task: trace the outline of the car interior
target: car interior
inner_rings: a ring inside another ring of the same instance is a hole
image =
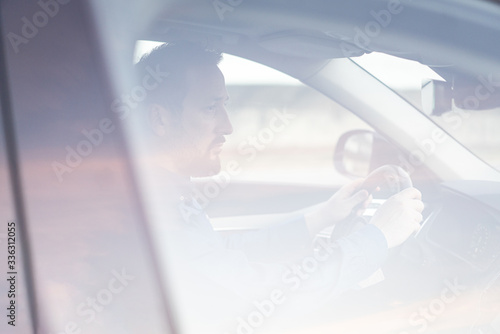
[[[23,333],[140,333],[174,333],[179,333],[174,298],[151,235],[151,226],[156,224],[158,190],[140,160],[142,147],[134,125],[135,116],[118,113],[111,106],[129,93],[133,82],[132,59],[138,41],[170,42],[189,41],[272,68],[300,81],[304,89],[282,94],[289,99],[316,96],[308,100],[348,114],[353,125],[345,129],[320,127],[324,120],[304,103],[301,122],[311,122],[304,133],[322,132],[331,144],[319,152],[332,170],[331,181],[307,182],[274,171],[264,180],[229,173],[227,179],[203,178],[193,180],[216,230],[223,234],[256,230],[305,213],[329,198],[345,181],[370,175],[368,188],[386,187],[387,191],[373,191],[374,203],[365,213],[366,220],[397,189],[413,185],[422,192],[425,208],[420,231],[391,251],[382,270],[358,289],[344,293],[316,313],[289,322],[283,331],[291,333],[422,333],[500,333],[500,205],[499,136],[490,128],[489,136],[473,126],[487,116],[493,128],[499,122],[500,94],[491,73],[499,73],[500,8],[486,1],[477,8],[462,1],[456,15],[444,15],[453,1],[411,3],[392,1],[369,5],[369,1],[324,1],[300,2],[231,0],[225,1],[154,1],[138,4],[57,1],[58,12],[31,30],[27,22],[43,9],[35,1],[2,2],[2,53],[0,168],[0,200],[1,219],[18,221],[19,274],[18,329]],[[393,88],[362,63],[364,56],[380,54],[422,64],[440,79],[428,77],[415,97]],[[486,159],[460,137],[465,127],[489,145]],[[252,109],[240,103],[260,97],[237,86],[228,86],[236,107]],[[235,114],[255,134],[270,117],[278,117],[270,111],[268,115],[249,118]],[[258,156],[277,162],[282,141],[302,142],[285,132],[276,135],[276,151]],[[287,153],[297,165],[308,165],[310,146]],[[238,155],[239,137],[226,157],[228,161]],[[328,240],[339,231],[331,228],[316,236]],[[123,292],[114,293],[110,282],[123,282]],[[285,100],[291,114],[296,100]],[[24,36],[18,40],[6,37],[9,32]],[[344,234],[356,228],[352,223]],[[359,5],[374,10],[361,11]]]

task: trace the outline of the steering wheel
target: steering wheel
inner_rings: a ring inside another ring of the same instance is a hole
[[[391,196],[407,188],[412,187],[412,182],[408,173],[403,169],[396,165],[383,165],[370,173],[362,184],[358,187],[354,193],[361,190],[366,190],[374,197],[372,209],[376,209]],[[330,237],[331,240],[336,240],[352,233],[356,231],[368,223],[369,219],[374,214],[359,216],[355,213],[360,209],[362,204],[360,204],[352,210],[351,214],[345,219],[337,223],[334,228]]]

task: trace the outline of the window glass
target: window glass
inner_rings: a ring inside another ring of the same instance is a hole
[[[433,120],[447,131],[480,158],[498,170],[500,170],[500,155],[499,151],[500,143],[500,133],[497,128],[500,124],[500,108],[481,110],[470,110],[453,107],[453,110],[439,116],[432,116]]]
[[[455,93],[453,103],[450,98],[448,109],[443,113],[435,115],[430,115],[431,119],[462,144],[483,160],[500,171],[500,154],[497,153],[500,146],[500,133],[497,129],[500,121],[500,108],[482,108],[478,110],[473,107],[481,103],[491,103],[497,107],[498,103],[498,88],[496,84],[498,80],[496,75],[490,73],[486,74],[473,75],[463,92]],[[422,84],[430,79],[445,83],[451,87],[453,81],[452,76],[459,76],[467,72],[451,66],[444,67],[445,73],[449,75],[448,79],[443,78],[430,67],[417,62],[385,54],[375,52],[352,59],[381,81],[390,87],[424,113],[422,106]]]
[[[331,100],[314,90],[298,82],[293,85],[266,83],[247,85],[229,83],[228,90],[231,99],[228,108],[235,132],[228,139],[227,146],[222,156],[225,161],[237,161],[243,167],[241,172],[234,180],[295,184],[338,185],[344,182],[345,178],[336,171],[333,165],[333,157],[334,149],[340,135],[349,130],[356,129],[370,129],[367,124]],[[268,73],[273,71],[267,68]]]

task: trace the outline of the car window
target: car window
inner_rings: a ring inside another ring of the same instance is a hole
[[[451,134],[455,138],[480,158],[498,170],[500,170],[500,156],[498,148],[500,147],[500,133],[497,126],[500,121],[500,108],[481,110],[462,109],[455,107],[443,115],[437,116],[432,116],[433,120]]]
[[[479,104],[491,101],[498,106],[498,97],[497,76],[492,73],[474,75],[468,84],[469,88],[461,93],[454,96],[454,102],[448,101],[447,109],[428,116],[438,125],[480,158],[498,170],[500,170],[500,156],[497,151],[500,146],[500,134],[496,126],[500,119],[500,111],[498,107],[478,108]],[[418,62],[375,52],[352,59],[378,79],[391,88],[422,112],[427,113],[424,109],[422,91],[423,85],[431,79],[444,84],[442,88],[451,86],[454,81],[450,78],[446,79],[442,77],[432,68]],[[457,68],[448,70],[452,72],[462,72]],[[449,88],[450,95],[452,90]]]
[[[333,163],[333,154],[340,135],[352,129],[372,129],[366,123],[327,97],[298,81],[293,84],[267,83],[263,79],[261,83],[239,84],[228,83],[228,90],[230,97],[228,108],[235,132],[227,138],[227,146],[222,156],[225,161],[237,161],[242,167],[241,173],[233,178],[237,181],[244,181],[337,186],[344,183],[347,179],[335,170]],[[241,61],[240,67],[227,68],[228,77],[239,68],[245,68],[250,61]],[[271,76],[278,71],[259,65],[266,70],[262,74]],[[224,61],[220,66],[224,71]]]

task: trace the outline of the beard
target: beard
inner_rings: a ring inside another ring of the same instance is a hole
[[[177,129],[177,131],[172,131],[171,136],[165,141],[166,147],[166,152],[169,157],[174,163],[178,172],[184,175],[195,177],[203,177],[217,175],[221,170],[221,164],[219,155],[211,152],[211,148],[215,145],[224,141],[224,137],[218,137],[203,151],[197,144],[195,139],[188,135],[181,129]]]
[[[212,176],[218,174],[221,170],[221,165],[220,158],[217,156],[213,158],[210,157],[210,153],[206,155],[198,158],[193,158],[190,162],[186,164],[186,168],[189,172],[190,176],[195,177],[201,177]]]

